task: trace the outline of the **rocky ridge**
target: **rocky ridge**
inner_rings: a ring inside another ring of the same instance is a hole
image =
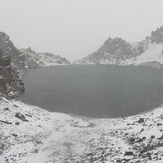
[[[59,55],[55,55],[51,53],[40,53],[33,51],[30,47],[26,49],[20,49],[20,51],[25,57],[25,67],[28,67],[28,69],[40,67],[54,66],[59,65],[70,64],[70,62],[66,59],[62,57]]]
[[[153,66],[161,68],[163,68],[163,26],[154,31],[151,32],[151,36],[147,37],[146,38],[146,39],[140,42],[136,43],[130,43],[120,38],[108,38],[104,43],[97,51],[82,59],[75,62],[73,63],[80,64],[104,64],[125,65],[140,65]]]

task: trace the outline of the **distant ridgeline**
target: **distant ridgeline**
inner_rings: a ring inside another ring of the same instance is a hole
[[[69,64],[70,62],[64,58],[63,58],[58,55],[56,55],[48,53],[37,53],[31,50],[30,48],[26,49],[20,49],[22,50],[17,49],[9,38],[10,37],[3,32],[0,32],[0,94],[6,97],[13,98],[24,92],[24,86],[22,80],[21,80],[23,75],[30,69],[41,67],[49,66],[53,66],[57,64]]]
[[[75,62],[77,64],[105,64],[126,65],[139,65],[152,66],[156,67],[161,68],[163,67],[163,26],[154,31],[151,32],[151,36],[147,36],[144,40],[136,43],[130,43],[126,41],[121,38],[113,38],[113,39],[109,37],[99,49],[95,52],[82,59]]]

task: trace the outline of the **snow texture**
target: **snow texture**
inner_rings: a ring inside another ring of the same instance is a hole
[[[90,162],[99,163],[140,163],[144,162],[149,163],[163,163],[163,107],[160,107],[147,113],[142,114],[129,117],[125,117],[116,119],[96,119],[63,114],[59,113],[52,113],[34,106],[30,106],[18,101],[9,101],[4,98],[0,100],[0,163],[75,163],[92,163]]]

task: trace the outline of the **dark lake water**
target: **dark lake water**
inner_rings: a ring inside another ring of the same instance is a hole
[[[72,113],[72,114],[91,117],[122,117],[136,114],[153,109],[162,104],[163,104],[163,70],[153,68],[125,66],[125,67],[120,66],[102,65],[70,65],[68,66],[61,66],[45,68],[38,69],[29,71],[25,78],[25,93],[23,97],[24,102],[29,104],[36,105],[51,111],[58,112]]]

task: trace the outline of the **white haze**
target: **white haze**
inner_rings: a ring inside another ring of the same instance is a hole
[[[163,0],[0,0],[0,31],[6,32],[14,43],[19,48],[25,48],[30,46],[33,49],[40,52],[51,52],[63,56],[72,61],[73,60],[79,59],[97,50],[109,36],[114,37],[121,37],[131,42],[139,41],[145,38],[145,36],[150,35],[150,32],[163,25]]]

